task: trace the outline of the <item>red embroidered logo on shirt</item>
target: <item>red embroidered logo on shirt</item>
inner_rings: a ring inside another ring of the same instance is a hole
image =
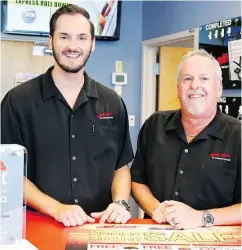
[[[114,117],[112,117],[113,113],[111,112],[104,112],[99,114],[98,113],[97,118],[102,119],[110,119]]]
[[[210,156],[212,159],[216,159],[220,160],[231,161],[231,155],[227,153],[223,153],[215,152],[216,153],[211,153]]]

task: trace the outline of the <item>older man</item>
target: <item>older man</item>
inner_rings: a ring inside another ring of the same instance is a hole
[[[178,95],[181,106],[180,110],[174,111],[156,112],[147,120],[140,131],[136,155],[131,169],[132,181],[132,192],[137,202],[147,215],[159,223],[167,222],[177,229],[195,228],[200,226],[225,225],[241,223],[241,122],[222,113],[217,105],[217,101],[222,95],[222,76],[219,64],[210,54],[203,50],[191,52],[184,56],[178,67],[177,80]]]

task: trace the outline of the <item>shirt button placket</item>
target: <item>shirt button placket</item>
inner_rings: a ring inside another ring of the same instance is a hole
[[[73,200],[75,204],[77,204],[79,203],[79,199],[77,199],[76,190],[78,187],[76,183],[77,183],[78,179],[75,173],[74,172],[76,171],[74,171],[77,159],[76,155],[75,154],[76,144],[75,123],[74,115],[72,112],[70,121],[71,123],[70,137],[71,139],[70,143],[71,149],[71,155],[72,162],[71,166],[73,173],[75,177],[72,176],[73,186],[72,184]]]

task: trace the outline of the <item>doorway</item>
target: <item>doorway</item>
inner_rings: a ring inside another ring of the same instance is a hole
[[[193,44],[192,47],[187,47],[191,41],[186,42],[188,43],[184,43],[184,47],[182,47],[182,44],[177,46],[171,45],[173,46],[161,46],[159,49],[159,53],[158,58],[159,62],[158,67],[159,65],[159,73],[156,86],[157,86],[156,111],[176,110],[180,108],[180,104],[179,100],[177,96],[177,68],[183,56],[189,52],[193,50]]]
[[[157,56],[159,53],[160,47],[180,47],[198,49],[199,47],[199,28],[195,28],[197,29],[190,30],[168,35],[153,39],[144,41],[142,43],[142,64],[141,73],[142,71],[141,80],[141,107],[140,126],[142,126],[146,119],[157,110],[157,97],[158,99],[157,90],[158,92],[157,76],[154,72],[154,66],[157,62]]]

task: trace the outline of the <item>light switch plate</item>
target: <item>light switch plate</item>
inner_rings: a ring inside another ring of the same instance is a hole
[[[135,125],[135,115],[129,115],[129,125],[130,127],[134,127]]]

